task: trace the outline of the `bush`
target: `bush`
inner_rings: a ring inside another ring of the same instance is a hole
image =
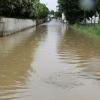
[[[38,16],[39,18],[43,18],[47,16],[48,14],[48,8],[43,4],[42,4],[37,0],[31,0],[33,1],[29,0],[0,0],[0,16],[8,17],[21,18],[32,18],[32,19],[37,17]],[[37,13],[38,11],[38,14]]]

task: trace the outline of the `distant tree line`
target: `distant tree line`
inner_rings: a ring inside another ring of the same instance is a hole
[[[95,2],[95,4],[93,8],[94,9],[91,9],[87,10],[89,9],[85,10],[87,9],[81,7],[80,4],[80,0],[58,0],[59,7],[59,11],[60,13],[64,12],[65,16],[66,16],[66,18],[70,24],[72,24],[77,23],[83,20],[85,19],[83,18],[87,18],[88,20],[88,18],[94,16],[92,15],[96,15],[97,11],[100,15],[100,0],[91,0]]]
[[[45,4],[40,3],[39,0],[0,0],[0,16],[8,17],[21,18],[33,18],[31,19],[38,17],[39,18],[43,18],[47,17],[47,16],[49,12],[49,11]]]

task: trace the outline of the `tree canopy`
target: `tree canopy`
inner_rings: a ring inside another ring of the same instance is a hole
[[[47,16],[49,11],[45,4],[40,3],[39,0],[0,0],[0,16],[12,17],[19,18],[36,18],[38,15],[39,19],[40,17],[43,18]]]
[[[83,9],[80,5],[80,0],[58,0],[59,7],[59,11],[62,13],[63,11],[64,13],[66,17],[66,18],[70,24],[74,24],[74,23],[82,21],[82,20],[85,18],[83,17],[88,18],[94,15],[95,13],[96,15],[97,10],[100,14],[100,0],[94,0],[95,4],[94,8],[89,10],[87,10]]]

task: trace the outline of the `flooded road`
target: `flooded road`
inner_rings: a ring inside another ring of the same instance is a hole
[[[87,36],[86,35],[77,33],[70,29],[68,30],[66,26],[58,21],[53,20],[49,23],[46,23],[37,27],[37,28],[30,29],[4,38],[0,38],[0,100],[100,100],[100,38],[94,38]]]

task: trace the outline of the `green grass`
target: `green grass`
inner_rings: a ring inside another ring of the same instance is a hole
[[[76,24],[72,26],[73,29],[81,33],[84,33],[91,36],[96,36],[100,37],[100,24],[96,24],[95,26],[93,25],[84,25]]]

